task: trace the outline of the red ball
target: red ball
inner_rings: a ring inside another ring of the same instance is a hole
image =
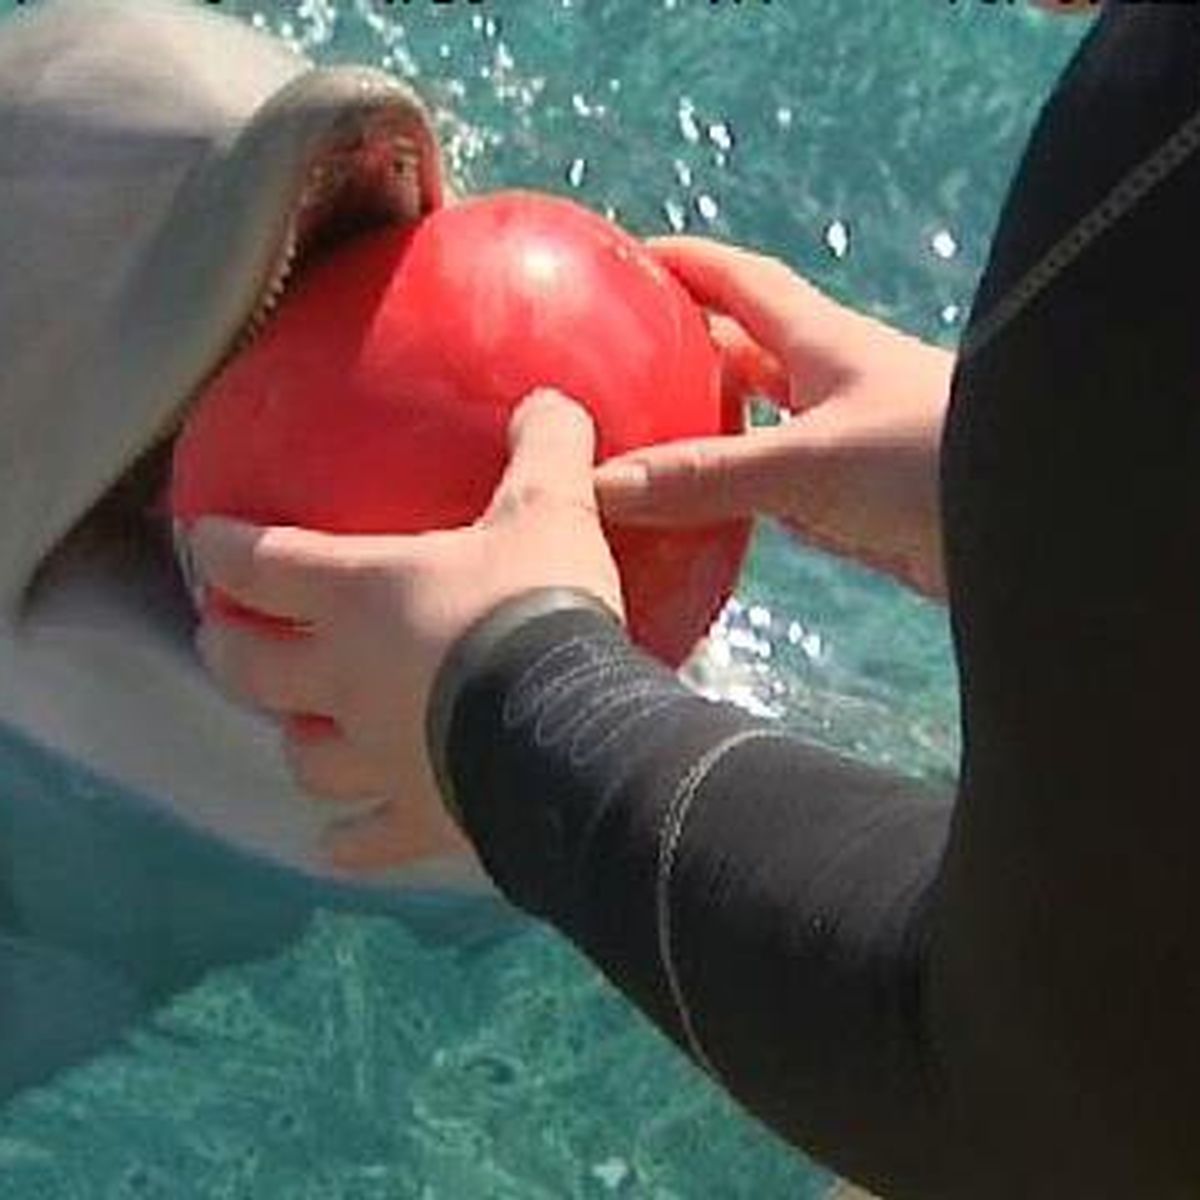
[[[598,428],[600,458],[668,439],[733,432],[741,428],[740,404],[722,396],[720,364],[700,310],[677,281],[632,238],[611,223],[572,202],[538,194],[510,192],[474,198],[437,210],[412,228],[374,231],[339,246],[305,269],[260,337],[216,375],[194,407],[176,445],[170,507],[184,523],[209,512],[343,533],[412,532],[469,525],[486,507],[506,465],[506,422],[519,400],[537,385],[555,386],[588,407]],[[747,547],[747,522],[682,530],[608,529],[621,575],[632,638],[672,665],[681,662],[714,618],[734,586]]]

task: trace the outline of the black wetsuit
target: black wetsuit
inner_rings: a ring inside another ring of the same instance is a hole
[[[633,648],[612,621],[569,594],[533,594],[503,608],[455,648],[430,715],[433,745],[469,832],[497,883],[515,903],[555,924],[746,1106],[800,1146],[889,1197],[1173,1199],[1200,1195],[1200,711],[1200,232],[1200,131],[1188,132],[1200,103],[1200,13],[1190,5],[1125,4],[1106,9],[1046,107],[1006,206],[956,376],[943,453],[943,501],[952,616],[963,691],[964,751],[957,797],[944,796],[811,747],[778,727],[695,697]]]

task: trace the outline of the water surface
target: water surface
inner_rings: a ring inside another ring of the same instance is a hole
[[[527,923],[424,898],[392,902],[393,917],[353,912],[332,892],[310,922],[303,888],[211,848],[186,843],[100,781],[0,736],[0,840],[8,867],[41,897],[35,925],[0,938],[37,962],[21,975],[22,1012],[35,1016],[0,1066],[17,1080],[43,1050],[85,1060],[50,1083],[25,1090],[0,1116],[0,1176],[6,1198],[189,1197],[437,1198],[598,1196],[763,1198],[822,1196],[831,1180],[744,1118],[555,937]],[[472,189],[526,186],[569,194],[645,234],[684,229],[747,243],[783,257],[837,297],[948,346],[961,331],[1008,176],[1039,104],[1082,30],[1016,6],[868,0],[714,3],[703,0],[522,0],[392,5],[363,0],[260,4],[230,0],[222,9],[291,40],[321,61],[373,62],[410,76],[434,103],[453,165]],[[716,631],[710,666],[723,692],[830,744],[912,773],[950,778],[957,755],[953,666],[943,612],[876,577],[806,550],[764,526],[738,595]],[[221,947],[245,963],[205,973]],[[125,1037],[82,1055],[139,1012]],[[179,882],[159,909],[163,871]]]

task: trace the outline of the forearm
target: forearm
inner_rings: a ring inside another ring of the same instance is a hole
[[[922,901],[939,859],[949,810],[946,800],[806,745],[774,726],[697,697],[630,647],[617,626],[594,612],[568,608],[516,624],[459,675],[444,733],[444,759],[466,828],[493,878],[511,900],[566,932],[662,1028],[762,1119],[836,1167],[904,1194],[914,1180],[932,1188],[943,1169],[939,1117],[929,1095],[919,989],[922,954]]]
[[[832,1166],[894,1200],[1136,1194],[1142,1182],[1189,1179],[1192,1082],[1190,983],[1199,956],[1190,935],[1192,818],[1170,760],[1133,762],[1115,734],[1095,748],[1046,745],[1053,721],[1022,725],[1023,745],[995,735],[999,715],[974,737],[952,827],[950,800],[818,749],[730,707],[702,700],[630,646],[615,622],[588,608],[569,607],[521,620],[523,599],[508,607],[509,628],[489,641],[497,613],[462,642],[475,660],[442,676],[440,753],[466,829],[494,880],[510,899],[566,933],[661,1027],[761,1119]],[[1161,823],[1138,831],[1132,771],[1160,801]],[[1027,697],[1020,711],[1040,712],[1078,693],[1065,678],[1066,696]],[[1122,721],[1135,729],[1132,694]],[[1096,710],[1096,728],[1114,727]]]

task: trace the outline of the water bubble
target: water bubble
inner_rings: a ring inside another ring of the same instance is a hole
[[[848,225],[840,219],[836,219],[827,226],[824,236],[825,244],[835,258],[842,259],[847,255],[850,247],[850,233]]]
[[[664,212],[671,229],[676,233],[682,233],[687,225],[685,208],[675,199],[668,199],[664,204]]]
[[[950,230],[943,229],[935,233],[930,242],[931,249],[939,257],[947,260],[955,256],[958,251],[958,244]]]
[[[734,628],[729,631],[727,638],[728,643],[733,649],[746,651],[752,654],[756,652],[758,640],[752,631],[744,628]]]
[[[734,144],[733,134],[729,125],[724,120],[709,124],[708,131],[709,140],[723,151],[730,151]]]
[[[630,1165],[622,1159],[614,1157],[592,1165],[591,1174],[604,1185],[607,1189],[615,1191],[623,1185],[631,1175]]]
[[[584,180],[586,172],[586,160],[580,157],[575,157],[569,165],[567,172],[567,180],[569,185],[574,188],[579,188],[582,184]]]
[[[694,104],[686,97],[682,97],[679,102],[678,113],[678,122],[681,133],[685,140],[693,144],[698,143],[700,139],[700,131],[695,115]]]
[[[705,193],[698,196],[695,201],[697,210],[702,218],[706,221],[711,222],[716,219],[719,213],[719,208],[717,202],[711,195]]]

